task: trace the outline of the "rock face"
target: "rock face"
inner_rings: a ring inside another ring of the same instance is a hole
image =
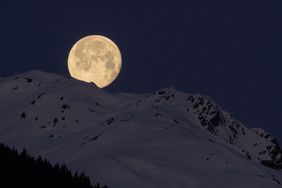
[[[280,169],[282,168],[282,157],[280,148],[275,138],[271,136],[268,132],[260,128],[248,129],[239,121],[232,117],[232,115],[224,111],[214,102],[208,97],[202,96],[195,96],[191,95],[186,99],[191,103],[187,105],[189,106],[186,110],[192,112],[195,117],[199,120],[201,125],[207,129],[210,133],[215,135],[240,149],[243,154],[248,158],[252,160],[256,161],[273,168]],[[253,134],[257,134],[254,136]]]
[[[281,150],[276,140],[267,132],[261,128],[252,129],[248,128],[208,97],[203,95],[183,93],[170,86],[152,93],[144,94],[110,94],[92,85],[53,74],[36,71],[32,71],[0,80],[0,142],[15,146],[19,149],[26,147],[33,155],[40,155],[54,162],[63,162],[75,170],[85,171],[87,175],[99,178],[92,181],[98,181],[111,187],[234,187],[275,187],[280,185],[282,162]]]
[[[271,136],[268,132],[260,128],[248,129],[239,121],[226,112],[210,98],[206,96],[198,94],[187,94],[176,91],[172,86],[170,86],[161,90],[148,95],[147,98],[152,98],[149,103],[153,104],[156,109],[168,109],[170,105],[175,103],[183,107],[182,112],[186,112],[196,120],[198,125],[200,125],[210,133],[232,145],[238,148],[244,156],[245,155],[249,159],[255,161],[272,168],[278,169],[282,169],[282,152],[278,143],[275,138]]]

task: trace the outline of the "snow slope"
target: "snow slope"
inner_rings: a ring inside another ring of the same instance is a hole
[[[281,151],[279,145],[271,135],[262,129],[249,129],[231,115],[223,110],[209,97],[198,94],[191,94],[180,92],[170,86],[156,92],[145,94],[110,94],[98,88],[93,84],[85,83],[53,74],[35,71],[25,73],[5,78],[0,81],[0,142],[14,146],[19,149],[26,148],[28,152],[36,156],[40,155],[54,162],[64,163],[74,170],[84,171],[94,182],[98,181],[114,188],[144,188],[193,187],[197,188],[216,187],[242,188],[246,187],[269,188],[281,187],[282,179],[281,166],[282,168]]]

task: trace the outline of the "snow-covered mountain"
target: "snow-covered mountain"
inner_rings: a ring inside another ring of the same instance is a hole
[[[110,94],[98,88],[93,84],[85,83],[54,74],[37,71],[33,71],[1,79],[0,80],[0,142],[13,146],[19,149],[25,148],[35,156],[40,155],[54,162],[65,163],[74,170],[84,171],[94,182],[98,181],[113,188],[142,188],[191,187],[195,188],[218,187],[240,188],[247,187],[266,188],[279,187],[282,182],[282,157],[280,148],[276,140],[267,132],[260,128],[250,129],[245,126],[230,114],[226,112],[209,97],[198,94],[191,94],[180,92],[170,86],[152,93],[144,94]]]

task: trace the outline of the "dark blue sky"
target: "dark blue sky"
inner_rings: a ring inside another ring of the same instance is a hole
[[[224,0],[174,1],[95,1],[79,1],[73,2],[69,0],[47,1],[20,1],[0,1],[0,76],[6,76],[34,69],[68,75],[66,62],[69,50],[76,41],[86,35],[99,34],[107,36],[116,42],[120,47],[123,58],[123,65],[121,73],[117,80],[105,90],[112,92],[150,92],[170,84],[183,91],[209,95],[225,109],[242,121],[249,127],[262,127],[268,130],[282,141],[282,11],[281,0],[244,0],[228,1]]]

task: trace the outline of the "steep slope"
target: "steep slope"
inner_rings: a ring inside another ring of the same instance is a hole
[[[232,187],[280,187],[281,171],[276,169],[281,169],[281,150],[275,139],[268,133],[261,129],[249,129],[225,111],[207,96],[179,92],[171,86],[149,94],[109,94],[98,88],[93,84],[84,83],[53,74],[36,71],[26,73],[6,78],[0,82],[0,116],[1,120],[0,131],[0,141],[15,146],[20,149],[24,147],[35,155],[41,155],[53,161],[65,163],[74,170],[84,171],[89,175],[98,178],[92,181],[98,181],[111,187]]]

